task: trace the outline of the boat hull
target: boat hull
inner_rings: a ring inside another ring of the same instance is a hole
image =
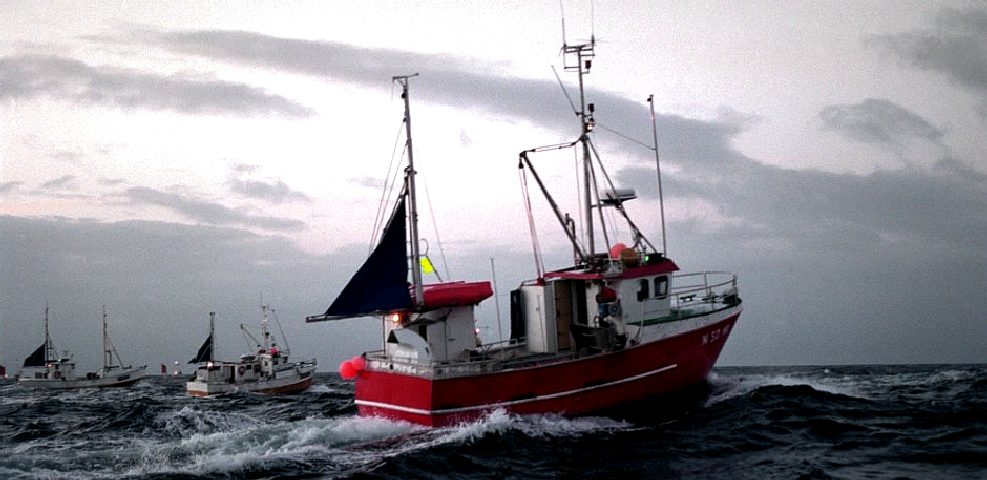
[[[600,411],[679,391],[704,381],[715,363],[740,313],[738,308],[700,328],[669,337],[616,351],[578,358],[475,375],[430,378],[375,368],[362,371],[357,375],[355,397],[360,414],[407,421],[428,426],[443,426],[474,420],[495,409],[521,414],[546,413],[550,412],[573,415]]]
[[[58,379],[52,378],[33,378],[23,377],[18,379],[18,384],[28,387],[36,388],[57,389],[107,388],[118,387],[125,387],[133,385],[143,379],[145,374],[145,367],[128,371],[118,372],[104,377],[92,379],[71,379],[63,377]]]
[[[209,382],[194,380],[187,382],[186,387],[188,395],[203,397],[213,395],[237,392],[247,392],[265,394],[290,394],[299,393],[311,387],[313,381],[314,365],[309,369],[303,370],[300,374],[287,377],[256,381],[234,382]]]

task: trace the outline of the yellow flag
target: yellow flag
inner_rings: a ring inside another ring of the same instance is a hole
[[[432,264],[427,256],[420,257],[420,263],[422,270],[424,274],[431,274],[435,272],[435,270]]]

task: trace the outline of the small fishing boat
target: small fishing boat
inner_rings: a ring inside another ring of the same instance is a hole
[[[194,358],[187,363],[198,363],[195,374],[186,384],[187,393],[194,396],[205,396],[235,392],[251,392],[267,394],[288,394],[302,392],[312,385],[314,373],[317,367],[317,359],[298,362],[289,362],[290,349],[286,346],[280,348],[268,329],[268,311],[274,313],[273,309],[262,305],[261,338],[257,340],[242,323],[240,327],[245,337],[249,339],[256,351],[242,355],[237,362],[215,360],[215,312],[209,313],[209,334]]]
[[[103,344],[103,366],[96,372],[86,372],[84,376],[76,375],[76,366],[69,351],[56,351],[49,333],[49,310],[45,308],[45,341],[25,361],[22,369],[17,375],[17,382],[23,386],[59,389],[118,387],[129,386],[144,378],[146,366],[123,366],[119,355],[108,334],[107,315],[105,305],[102,312]]]
[[[383,349],[364,353],[340,364],[340,375],[355,382],[355,403],[360,414],[407,421],[428,426],[442,426],[475,419],[497,408],[516,413],[559,413],[572,415],[609,410],[685,389],[705,381],[742,310],[735,275],[724,272],[679,273],[678,265],[651,244],[628,215],[623,205],[637,196],[632,190],[613,186],[590,138],[595,124],[592,104],[584,103],[583,76],[590,70],[594,43],[563,46],[566,56],[574,56],[579,77],[581,133],[576,141],[526,150],[518,155],[524,193],[529,171],[546,198],[572,248],[573,265],[548,271],[543,268],[535,230],[531,227],[538,276],[510,292],[510,338],[480,346],[473,307],[492,295],[490,281],[424,284],[418,235],[414,161],[411,138],[408,76],[393,77],[402,87],[407,164],[402,190],[375,249],[324,313],[306,318],[309,322],[378,315],[383,320]],[[540,151],[577,148],[582,152],[580,216],[586,230],[579,239],[574,218],[561,212],[529,159]],[[604,218],[623,218],[631,235],[627,245],[607,236]],[[602,236],[607,248],[597,251],[596,237]],[[530,199],[524,199],[530,224],[532,216]],[[651,218],[661,217],[664,238],[663,208]],[[661,206],[660,166],[658,162],[659,202]]]

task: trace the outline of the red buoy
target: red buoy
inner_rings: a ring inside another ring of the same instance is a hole
[[[614,260],[619,259],[623,250],[627,248],[625,244],[618,242],[611,247],[609,252],[610,254],[610,258]]]
[[[344,380],[353,380],[356,376],[357,372],[350,360],[342,361],[339,367],[339,372],[341,376]]]

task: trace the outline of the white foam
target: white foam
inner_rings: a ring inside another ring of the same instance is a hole
[[[489,434],[497,434],[514,430],[531,437],[564,437],[584,435],[604,431],[627,430],[634,427],[630,424],[603,417],[567,417],[557,414],[535,414],[521,415],[509,413],[503,409],[497,409],[475,421],[440,430],[441,434],[433,443],[471,443]]]
[[[190,434],[172,442],[137,445],[132,454],[138,457],[137,466],[127,474],[138,476],[155,473],[225,474],[284,461],[327,462],[335,468],[346,470],[369,468],[388,458],[442,445],[471,443],[491,434],[515,431],[533,437],[551,437],[574,436],[634,428],[629,424],[602,417],[567,418],[557,415],[519,415],[497,410],[476,421],[451,427],[431,429],[408,423],[358,416],[308,419],[290,422],[264,423],[243,415],[208,411],[203,412],[191,407],[185,407],[163,421],[177,431],[184,429]]]
[[[180,410],[163,412],[158,418],[158,423],[162,424],[163,430],[182,437],[221,430],[230,431],[252,427],[264,423],[259,419],[249,414],[237,412],[231,413],[209,410],[203,410],[190,406],[184,406]]]
[[[355,445],[406,435],[422,428],[405,423],[358,417],[339,417],[331,419],[307,419],[299,421],[267,424],[256,421],[243,421],[230,414],[222,430],[196,433],[174,442],[144,445],[138,455],[141,459],[138,466],[128,473],[132,475],[143,475],[153,473],[226,473],[239,471],[252,466],[265,465],[283,460],[294,461],[317,459],[349,468],[375,463],[384,456],[378,451],[355,452],[349,449]],[[195,414],[194,410],[186,406],[184,415]],[[216,421],[202,421],[213,427]],[[218,412],[205,412],[207,416]]]
[[[339,389],[334,390],[329,388],[329,386],[323,383],[314,384],[303,392],[303,394],[316,394],[337,392],[341,392],[343,390]]]

